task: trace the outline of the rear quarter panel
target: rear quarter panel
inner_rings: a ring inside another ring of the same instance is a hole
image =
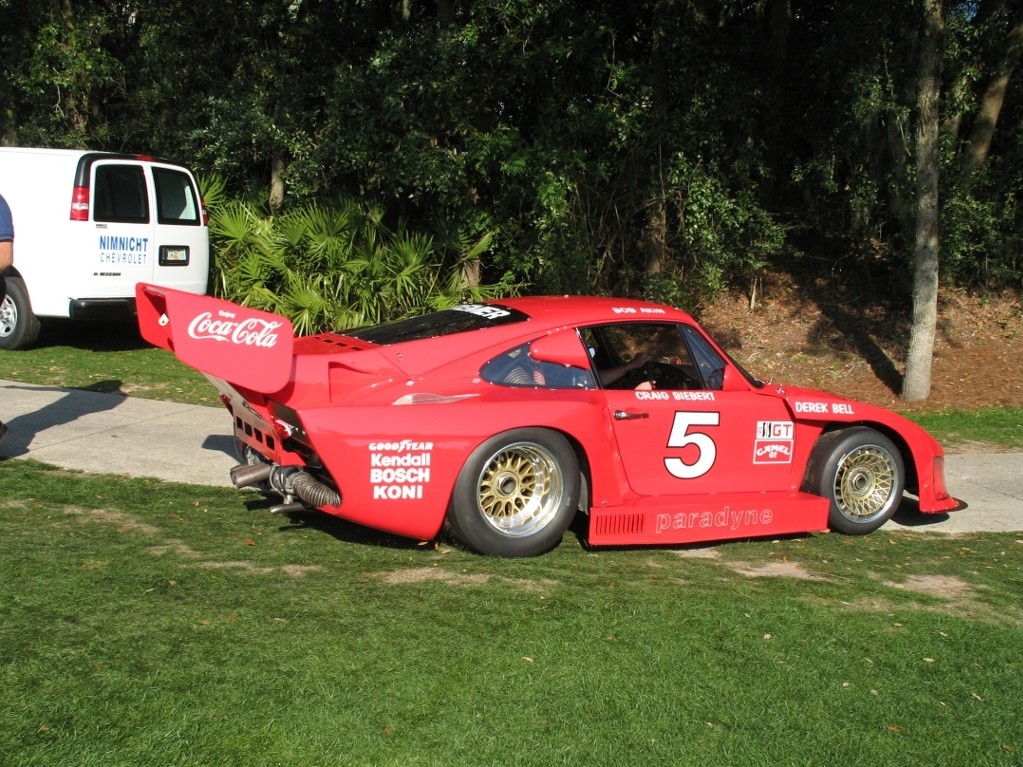
[[[493,397],[481,397],[448,404],[395,405],[336,407],[303,410],[300,417],[309,441],[340,488],[343,497],[342,516],[355,522],[407,536],[429,539],[439,532],[460,470],[473,450],[493,435],[522,427],[541,427],[564,433],[593,463],[591,471],[606,478],[614,472],[609,449],[610,432],[598,393],[587,391],[560,391],[557,398],[542,390],[525,389],[510,396],[502,392]]]

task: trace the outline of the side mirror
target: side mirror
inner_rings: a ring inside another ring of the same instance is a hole
[[[722,371],[722,384],[720,388],[721,391],[744,391],[750,389],[745,379],[738,370],[731,365],[727,364]]]
[[[530,357],[539,362],[551,363],[563,366],[580,368],[586,370],[590,370],[590,358],[578,335],[574,329],[569,329],[555,332],[532,342],[529,351]]]

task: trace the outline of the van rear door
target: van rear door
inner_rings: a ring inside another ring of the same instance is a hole
[[[91,165],[92,176],[89,184],[92,215],[96,230],[96,256],[92,261],[91,278],[78,283],[83,291],[73,298],[86,301],[107,298],[125,298],[126,288],[138,282],[152,281],[154,272],[155,248],[149,181],[146,168],[141,162],[122,158],[114,160],[94,159]],[[76,187],[81,190],[83,178]]]
[[[198,294],[207,293],[209,270],[209,255],[208,232],[201,198],[194,178],[185,168],[164,164],[152,163],[148,166],[152,176],[152,187],[155,193],[155,258],[152,281],[156,284]]]
[[[75,204],[79,205],[80,220],[93,222],[95,228],[94,253],[88,272],[79,283],[77,295],[71,295],[70,317],[84,318],[116,311],[117,304],[134,307],[135,285],[141,281],[201,294],[207,291],[209,275],[209,252],[208,233],[202,203],[194,176],[183,166],[142,157],[89,153],[80,159],[72,208],[72,219],[76,219]]]

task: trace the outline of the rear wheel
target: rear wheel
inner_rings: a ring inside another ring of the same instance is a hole
[[[459,473],[446,519],[447,530],[458,542],[480,553],[505,557],[527,557],[544,553],[558,544],[574,515],[579,499],[580,485],[578,460],[570,444],[561,434],[544,429],[517,429],[490,438],[473,452]]]
[[[6,279],[7,295],[0,304],[0,350],[15,350],[29,347],[37,340],[40,330],[39,320],[32,312],[27,290],[21,277],[8,275]]]
[[[904,465],[900,452],[891,440],[875,430],[865,427],[852,427],[823,435],[814,448],[804,482],[804,490],[823,496],[829,500],[829,528],[843,533],[856,535],[869,533],[883,525],[896,511],[901,501],[905,483]]]

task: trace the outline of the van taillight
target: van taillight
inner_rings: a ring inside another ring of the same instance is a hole
[[[202,220],[202,224],[207,227],[209,223],[209,215],[204,198],[201,198],[200,202],[201,208]]]
[[[77,221],[87,221],[89,217],[90,195],[88,186],[75,186],[73,190],[70,213],[70,220]]]

